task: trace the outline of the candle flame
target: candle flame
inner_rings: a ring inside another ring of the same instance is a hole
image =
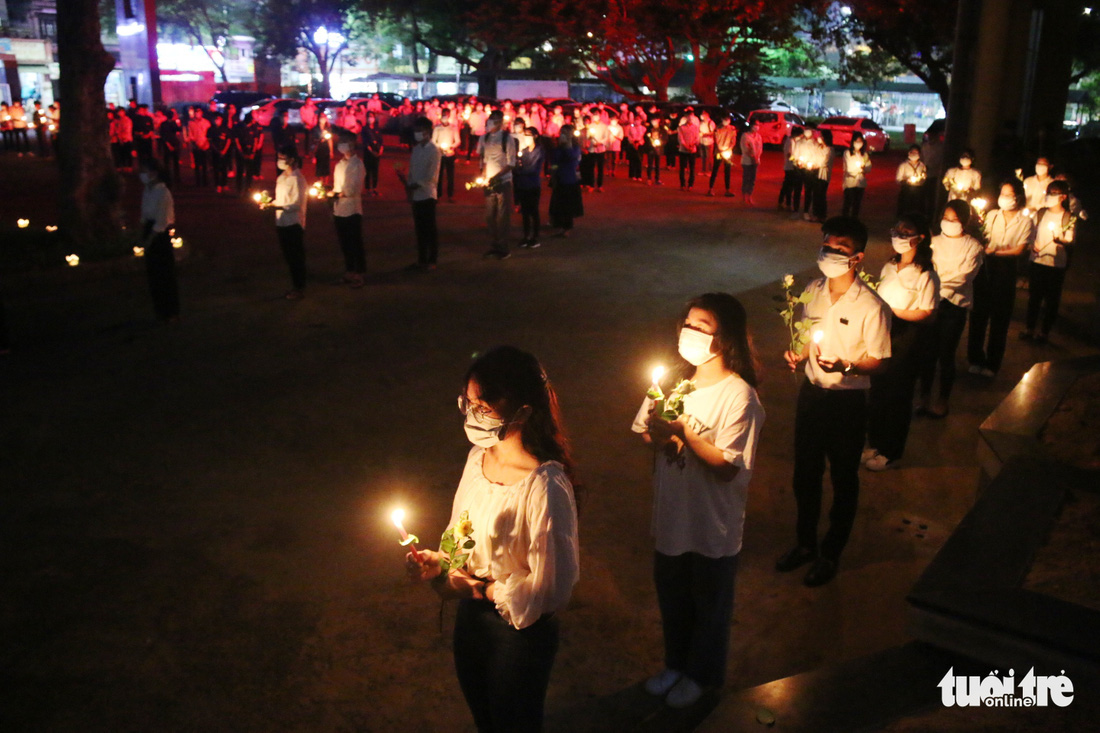
[[[17,219],[17,226],[20,228],[27,228],[30,222],[29,219]]]
[[[980,212],[984,210],[989,203],[983,198],[975,198],[972,202],[973,207]]]
[[[820,329],[814,331],[813,336],[813,342],[816,344],[820,344],[824,337],[824,331]]]
[[[79,256],[75,254],[71,254],[65,257],[65,259],[69,266],[75,266],[79,265]]]
[[[44,229],[48,232],[56,232],[59,228],[55,225],[47,225]]]
[[[144,257],[144,248],[140,246],[133,246],[133,253],[135,257]]]
[[[260,202],[262,198],[261,194],[257,192],[253,195],[253,199],[256,203]]]
[[[657,385],[661,379],[664,375],[666,370],[663,366],[658,366],[653,369],[652,376],[652,382]]]
[[[405,516],[405,513],[403,509],[395,509],[391,515],[391,519],[396,527],[403,528],[403,520]]]

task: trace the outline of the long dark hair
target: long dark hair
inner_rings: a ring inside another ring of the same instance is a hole
[[[931,229],[927,217],[919,213],[911,212],[900,216],[897,221],[901,224],[905,224],[915,230],[920,239],[916,246],[916,253],[913,261],[922,272],[930,272],[933,268],[931,242],[932,238]],[[890,260],[895,263],[900,262],[901,256],[898,252]]]
[[[714,316],[718,327],[713,339],[726,368],[737,374],[752,387],[757,387],[756,360],[751,337],[747,325],[747,315],[745,309],[738,299],[728,293],[711,293],[701,295],[690,300],[682,311],[677,331],[681,328],[691,309],[695,308],[706,311]],[[690,373],[691,366],[684,362],[681,366],[682,371]]]
[[[523,423],[521,436],[524,449],[541,462],[553,460],[561,463],[572,483],[576,483],[568,438],[563,427],[556,393],[536,356],[512,346],[498,346],[477,357],[466,372],[463,389],[472,381],[477,382],[481,399],[494,408],[507,423],[523,407],[530,407],[531,413]]]

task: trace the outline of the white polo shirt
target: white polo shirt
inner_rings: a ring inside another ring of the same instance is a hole
[[[276,211],[276,226],[281,227],[299,225],[305,228],[307,215],[307,185],[304,177],[300,170],[294,170],[287,168],[276,179],[274,206],[283,208]]]
[[[838,390],[869,389],[871,377],[859,374],[846,376],[839,372],[827,372],[822,369],[813,354],[819,349],[821,356],[841,359],[848,363],[869,357],[883,360],[891,356],[890,330],[892,314],[890,308],[876,292],[856,277],[851,286],[833,304],[830,297],[827,278],[819,278],[808,285],[805,292],[811,295],[810,301],[803,306],[803,315],[812,321],[811,334],[820,329],[825,333],[816,347],[811,341],[805,348],[812,350],[805,367],[805,373],[810,382],[819,387]]]
[[[334,193],[343,195],[336,197],[333,201],[333,214],[337,217],[347,217],[363,213],[362,204],[362,194],[365,177],[365,167],[363,161],[357,156],[353,156],[349,159],[341,159],[336,165],[334,171]]]
[[[1064,242],[1073,242],[1076,224],[1071,215],[1063,213],[1056,213],[1043,209],[1036,227],[1035,240],[1033,248],[1029,254],[1030,261],[1040,265],[1058,268],[1066,268],[1069,262],[1065,245],[1053,241],[1056,237]],[[1063,228],[1068,222],[1074,222],[1067,227]]]
[[[940,282],[934,269],[922,270],[916,265],[912,263],[898,270],[898,263],[891,261],[886,263],[882,269],[877,289],[878,295],[894,310],[934,310],[939,300]]]
[[[163,182],[158,181],[154,186],[144,188],[141,205],[141,222],[153,221],[152,231],[159,234],[164,232],[175,225],[174,214],[174,200],[170,191]]]
[[[940,297],[957,306],[970,309],[973,299],[974,282],[984,259],[984,250],[981,244],[971,236],[966,234],[953,238],[941,234],[932,237],[933,262],[940,280]]]
[[[1003,210],[995,209],[985,218],[984,231],[988,242],[987,249],[991,248],[995,251],[1015,249],[1021,245],[1027,246],[1035,235],[1035,227],[1031,218],[1020,212],[1010,221],[1005,215]]]

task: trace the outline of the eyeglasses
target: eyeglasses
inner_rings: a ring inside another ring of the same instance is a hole
[[[912,232],[904,231],[894,228],[889,231],[889,235],[893,238],[900,238],[911,239],[920,236],[919,234]]]
[[[462,414],[466,415],[472,412],[477,417],[489,417],[493,411],[492,408],[474,404],[465,394],[458,396],[457,400],[458,408]]]

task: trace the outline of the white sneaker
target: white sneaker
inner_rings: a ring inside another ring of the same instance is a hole
[[[684,676],[680,680],[669,692],[666,698],[666,704],[670,707],[678,709],[686,708],[692,706],[699,700],[703,693],[703,689],[696,683],[688,677]]]
[[[975,364],[971,364],[968,369],[968,373],[974,375],[980,375],[983,369],[981,365]]]
[[[995,378],[997,373],[987,367],[983,367],[980,372],[981,376],[989,378]]]
[[[684,674],[680,671],[668,669],[661,670],[661,672],[647,680],[644,685],[645,689],[649,694],[657,696],[665,696],[681,679]]]
[[[876,453],[873,457],[866,461],[864,465],[868,470],[877,472],[896,467],[897,461],[891,461],[884,455]]]
[[[866,462],[879,454],[877,450],[873,448],[867,448],[862,451],[861,456],[860,463],[866,463]]]

